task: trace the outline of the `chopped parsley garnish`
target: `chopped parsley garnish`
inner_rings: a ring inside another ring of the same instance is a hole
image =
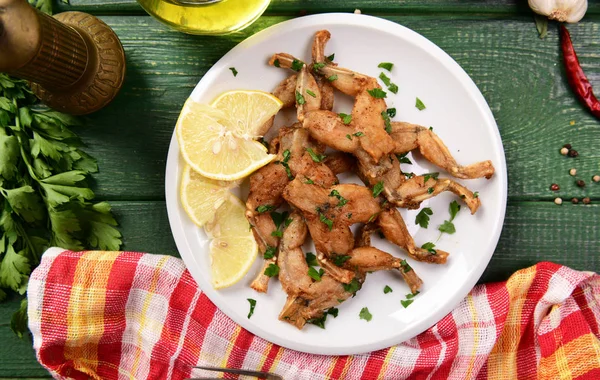
[[[379,213],[375,213],[369,218],[370,219],[366,222],[369,223],[373,221],[377,218],[378,214]]]
[[[389,62],[383,62],[378,65],[378,68],[382,68],[386,70],[391,72],[392,68],[393,68],[394,64]]]
[[[431,188],[428,188],[427,192],[429,193],[427,194],[432,194],[434,192],[434,188],[433,187],[429,187]]]
[[[280,269],[278,265],[272,263],[265,269],[264,274],[269,277],[273,277],[278,275]]]
[[[337,318],[339,311],[339,309],[333,307],[329,309],[328,309],[326,313],[333,316],[335,318]]]
[[[379,181],[373,188],[372,193],[374,198],[378,197],[383,190],[384,190],[384,186],[383,181]]]
[[[250,318],[253,314],[255,309],[256,304],[256,300],[248,298],[249,299],[247,299],[250,305],[250,309],[247,318],[250,319]]]
[[[417,291],[414,293],[410,293],[405,295],[405,296],[407,299],[411,299],[413,298],[421,292]]]
[[[352,136],[349,134],[347,134],[346,137],[347,139],[352,140]]]
[[[360,131],[355,133],[354,132],[353,136],[360,137],[360,136],[364,136],[364,133]]]
[[[412,269],[412,268],[404,258],[401,262],[401,268],[402,268],[404,273],[410,272]]]
[[[359,318],[362,319],[366,320],[368,322],[372,320],[372,315],[369,311],[367,307],[363,307],[365,308],[362,308],[359,314]]]
[[[229,70],[231,70],[233,75],[235,76],[233,77],[236,77],[238,73],[238,72],[235,67],[230,67]]]
[[[349,284],[342,284],[344,289],[346,292],[354,294],[355,293],[361,288],[361,284],[359,282],[355,277]]]
[[[291,69],[298,72],[299,71],[301,70],[304,65],[304,63],[296,59],[294,59],[291,66]]]
[[[314,280],[318,282],[322,281],[321,280],[321,277],[323,273],[321,273],[314,268],[313,267],[309,267],[308,271],[308,275]],[[323,269],[320,269],[320,271],[323,271]]]
[[[396,108],[388,108],[386,111],[390,117],[391,118],[392,118],[396,116]]]
[[[435,255],[437,253],[435,249],[434,250],[435,244],[431,242],[427,242],[421,246],[421,248],[426,250],[431,253]]]
[[[273,210],[270,214],[273,221],[277,229],[278,228],[279,229],[281,225],[285,222],[289,214],[287,211],[285,211],[281,213],[274,211]],[[288,224],[290,223],[286,223],[286,227]]]
[[[479,192],[477,191],[473,193],[473,196],[474,198],[478,198],[479,196]]]
[[[342,120],[345,125],[349,125],[352,120],[352,116],[348,114],[343,113],[339,113],[338,115]]]
[[[335,57],[335,53],[333,54],[332,54],[326,57],[327,60],[331,62],[333,62],[333,61]]]
[[[274,206],[270,205],[260,205],[254,210],[260,213],[263,213],[269,211],[274,210]]]
[[[318,266],[319,264],[315,255],[311,252],[307,252],[306,255],[306,261],[309,266]]]
[[[339,267],[343,266],[344,263],[351,258],[351,256],[345,255],[335,255],[337,256],[333,256],[332,260],[335,265]]]
[[[280,67],[280,63],[279,59],[275,59],[274,62],[274,66],[279,68]]]
[[[347,218],[350,219],[352,218],[352,213],[347,213]]]
[[[306,92],[306,93],[314,98],[316,98],[316,94],[312,91],[307,89]]]
[[[429,128],[430,131],[433,131],[433,127],[431,125]]]
[[[393,93],[396,94],[397,94],[397,93],[399,89],[397,85],[393,83],[392,83],[388,86],[388,90]]]
[[[434,172],[432,173],[428,173],[424,175],[423,174],[424,179],[424,183],[425,183],[431,178],[437,180],[439,175],[439,172]]]
[[[429,223],[430,218],[429,216],[433,214],[433,212],[431,208],[427,207],[425,207],[418,213],[415,219],[415,223],[423,228],[427,228]]]
[[[420,110],[421,111],[425,109],[426,107],[424,103],[417,97],[416,100],[416,105],[415,103],[416,108]]]
[[[331,197],[336,197],[339,201],[337,205],[337,207],[341,207],[345,205],[348,201],[347,199],[342,196],[341,195],[337,190],[332,190],[330,194],[328,195]]]
[[[318,62],[313,64],[313,69],[316,73],[317,72],[326,65],[322,62]]]
[[[449,206],[450,219],[449,220],[445,220],[443,224],[438,227],[438,230],[443,233],[454,234],[456,231],[453,221],[456,216],[460,210],[461,206],[456,201],[452,201]]]
[[[379,77],[386,86],[390,86],[391,82],[390,78],[388,77],[382,72],[383,73],[380,73]]]
[[[326,157],[325,155],[318,154],[313,151],[312,148],[306,148],[307,151],[311,157],[313,161],[318,163],[323,161]]]
[[[270,259],[274,257],[276,252],[276,248],[271,246],[267,246],[267,248],[265,251],[263,255],[264,259]]]
[[[325,216],[325,215],[319,212],[318,214],[319,216],[319,220],[323,223],[328,226],[329,231],[331,231],[333,226],[333,221]]]
[[[289,150],[287,148],[283,153],[283,155],[282,153],[284,159],[283,162],[286,163],[288,162],[291,157],[291,154]]]
[[[382,119],[383,117],[385,127],[385,131],[389,134],[392,132],[391,121],[389,116],[387,112],[386,111],[382,111],[381,113]]]
[[[403,172],[402,173],[406,178],[410,179],[414,177],[415,175],[415,174],[411,172],[412,173]]]
[[[414,300],[413,299],[410,299],[406,300],[402,300],[400,301],[402,306],[405,308],[406,308],[411,304],[412,304]]]
[[[309,323],[317,326],[323,329],[325,329],[325,323],[327,318],[327,314],[324,314],[322,317],[318,318],[313,318],[306,320],[306,323]]]
[[[331,82],[337,80],[338,78],[337,74],[335,74],[330,76],[329,75],[328,80]]]
[[[278,230],[271,232],[271,236],[276,237],[282,237],[283,233],[282,231]]]
[[[375,89],[367,90],[367,91],[373,98],[380,99],[386,98],[387,96],[386,92],[382,90],[379,88],[373,88]]]
[[[396,156],[399,162],[405,164],[412,164],[411,160],[407,157],[406,157],[409,152],[407,152],[403,154],[396,154]]]
[[[302,105],[306,103],[305,99],[301,93],[296,90],[295,96],[296,98],[296,102],[300,105]]]
[[[306,184],[314,184],[314,181],[311,179],[307,177],[304,182]]]
[[[389,294],[387,293],[393,292],[393,289],[387,285],[386,285],[383,290],[384,294]]]

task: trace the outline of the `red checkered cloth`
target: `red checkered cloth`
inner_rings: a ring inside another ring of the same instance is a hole
[[[507,282],[476,286],[454,311],[424,333],[397,346],[367,354],[350,356],[323,356],[307,354],[279,347],[249,333],[220,312],[198,288],[181,260],[172,257],[129,252],[73,252],[50,248],[44,255],[40,266],[32,273],[29,285],[29,325],[38,359],[56,378],[95,379],[178,379],[207,374],[190,368],[195,365],[223,366],[274,372],[288,379],[448,379],[564,379],[600,379],[600,276],[590,272],[580,272],[552,263],[544,262],[516,272]]]

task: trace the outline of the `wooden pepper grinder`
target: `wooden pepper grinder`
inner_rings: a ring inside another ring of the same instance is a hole
[[[81,12],[65,12],[52,17],[42,13],[30,6],[26,0],[0,0],[0,71],[18,77],[29,80],[33,91],[49,107],[69,114],[80,115],[92,113],[107,105],[118,93],[122,85],[125,73],[125,55],[119,39],[109,26],[95,17]]]

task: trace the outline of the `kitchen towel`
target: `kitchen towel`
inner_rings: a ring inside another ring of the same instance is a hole
[[[312,355],[283,348],[251,334],[220,312],[200,290],[180,259],[168,256],[130,252],[73,252],[51,247],[44,255],[40,265],[31,275],[28,290],[28,317],[38,361],[57,379],[183,379],[192,376],[208,377],[215,374],[190,369],[194,364],[269,371],[282,375],[284,379],[506,379],[600,379],[600,276],[591,272],[580,272],[554,263],[544,262],[516,272],[506,282],[477,285],[454,310],[432,327],[416,337],[393,347],[365,354],[349,356]]]

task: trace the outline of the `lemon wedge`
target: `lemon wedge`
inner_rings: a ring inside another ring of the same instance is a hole
[[[211,284],[216,290],[233,285],[242,279],[255,261],[258,252],[258,248],[245,215],[245,206],[240,199],[231,194],[227,198],[217,210],[213,220],[205,225],[205,230],[208,236],[212,239],[210,243],[211,275]]]
[[[180,186],[180,198],[182,206],[192,221],[200,227],[204,226],[207,222],[212,221],[218,208],[229,198],[231,189],[237,186],[239,182],[230,182],[213,180],[205,177],[197,173],[187,164],[183,170]]]
[[[278,112],[282,105],[280,100],[269,94],[256,91],[231,91],[222,95],[210,106],[187,99],[176,125],[176,133],[183,158],[193,169],[202,175],[211,179],[231,181],[243,178],[275,159],[275,155],[268,154],[267,149],[260,143],[254,140],[256,132],[272,117]]]

